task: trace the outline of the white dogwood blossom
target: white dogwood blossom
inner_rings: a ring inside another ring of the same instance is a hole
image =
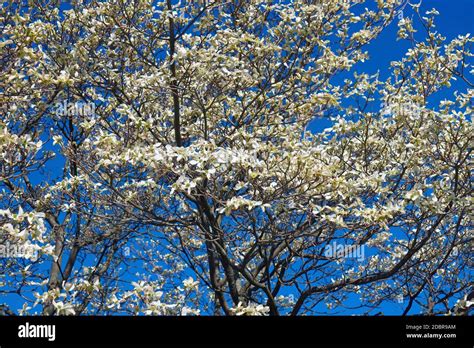
[[[234,314],[238,316],[261,316],[268,315],[269,311],[269,308],[265,306],[258,304],[256,304],[252,303],[246,306],[244,306],[240,301],[237,306],[231,310]]]

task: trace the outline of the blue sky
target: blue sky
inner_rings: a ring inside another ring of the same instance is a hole
[[[370,59],[363,63],[357,64],[356,69],[359,74],[363,72],[370,74],[380,73],[380,79],[383,80],[390,75],[390,62],[401,59],[405,54],[407,50],[411,47],[411,43],[405,40],[401,40],[397,41],[397,33],[398,29],[397,22],[394,21],[373,41],[365,48],[369,53]],[[474,0],[423,0],[419,13],[423,13],[435,7],[440,13],[436,21],[436,28],[448,41],[453,39],[459,35],[464,35],[468,33],[473,33],[474,25]],[[311,123],[309,129],[313,131],[317,132],[331,125],[330,120],[324,119],[318,119]],[[451,91],[458,90],[465,90],[466,86],[462,81],[453,82]],[[443,92],[434,95],[432,102],[449,97],[450,93]],[[413,12],[407,5],[403,12],[403,16],[411,19]],[[424,34],[421,31],[415,35],[421,40]],[[414,24],[415,28],[421,28],[415,19]],[[420,1],[411,1],[417,3]]]

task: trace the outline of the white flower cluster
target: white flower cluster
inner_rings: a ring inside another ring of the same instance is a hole
[[[259,304],[254,303],[250,303],[247,305],[245,305],[241,302],[240,301],[236,307],[231,309],[232,313],[233,313],[238,316],[264,316],[268,315],[270,310],[268,306],[266,306]]]
[[[36,259],[39,254],[49,255],[53,255],[53,246],[49,244],[45,237],[46,228],[44,222],[44,214],[33,211],[29,212],[25,212],[20,206],[17,213],[13,213],[10,209],[0,210],[0,235],[4,236],[3,242],[11,246],[15,246],[17,250],[22,250],[18,255],[10,255],[5,245],[0,245],[0,252],[6,254],[2,257],[22,257],[30,259]]]

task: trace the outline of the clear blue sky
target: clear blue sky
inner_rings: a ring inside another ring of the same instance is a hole
[[[435,7],[441,14],[437,16],[436,27],[439,32],[449,40],[450,40],[461,34],[473,33],[474,25],[474,0],[423,0],[420,12],[423,13]],[[377,39],[370,43],[367,49],[371,58],[364,63],[357,65],[357,72],[372,74],[379,72],[382,80],[390,75],[390,62],[401,59],[412,44],[407,41],[396,40],[398,28],[396,20],[385,29]],[[332,123],[328,120],[323,120],[317,119],[310,125],[310,129],[317,132],[327,127]],[[451,91],[458,90],[466,90],[466,85],[460,81],[452,83]],[[450,96],[445,91],[434,95],[434,98],[441,100]],[[410,18],[413,14],[408,5],[403,12],[404,16]],[[415,21],[415,29],[421,26]],[[418,35],[421,41],[422,35],[421,30]],[[420,1],[411,1],[417,3]]]

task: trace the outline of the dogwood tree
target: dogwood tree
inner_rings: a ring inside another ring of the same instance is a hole
[[[449,41],[434,29],[435,10],[425,13],[419,5],[401,1],[327,0],[311,1],[235,0],[231,1],[73,0],[67,6],[55,0],[22,0],[1,4],[0,79],[0,242],[33,246],[34,257],[1,257],[0,290],[8,313],[68,314],[223,315],[297,315],[327,313],[376,313],[390,304],[402,314],[467,314],[469,305],[463,298],[472,291],[472,150],[473,146],[471,38],[468,34]],[[362,72],[369,44],[389,25],[399,25],[398,39],[412,44],[402,59],[392,61],[388,79]],[[352,258],[335,250],[340,246],[363,251],[363,258]],[[321,118],[332,120],[332,126],[320,132],[311,131]],[[434,95],[442,91],[452,97],[441,101]],[[462,90],[449,87],[453,81],[462,82]]]

